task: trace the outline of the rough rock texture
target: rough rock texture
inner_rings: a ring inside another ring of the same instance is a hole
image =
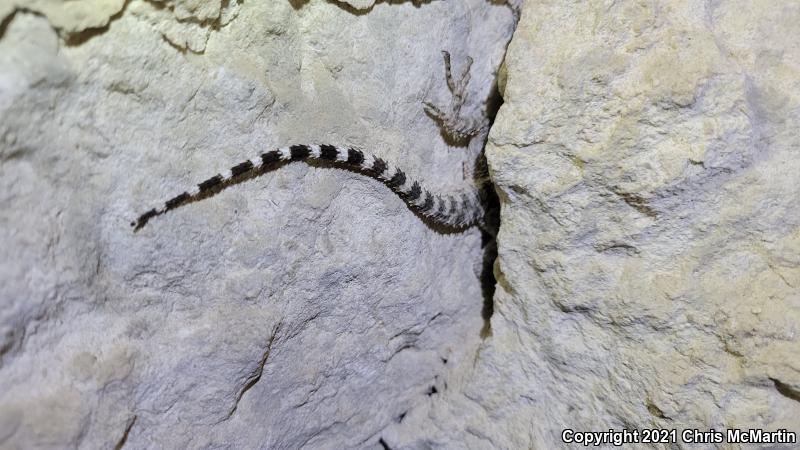
[[[646,2],[527,2],[507,55],[507,82],[503,105],[491,133],[487,153],[503,206],[492,339],[486,342],[464,394],[476,403],[468,427],[481,430],[487,446],[499,448],[560,448],[560,429],[597,430],[613,428],[785,428],[800,432],[800,96],[800,3],[784,1],[658,1]]]
[[[439,50],[450,49],[457,69],[468,54],[474,58],[469,109],[476,113],[489,96],[511,27],[519,1],[377,2],[373,0],[252,2],[43,0],[0,2],[0,378],[0,448],[559,448],[561,429],[654,428],[785,428],[800,431],[800,296],[800,7],[792,2],[669,0],[645,2],[527,2],[499,80],[506,101],[493,128],[487,152],[503,205],[494,314],[488,333],[479,278],[483,253],[478,231],[443,236],[426,227],[381,184],[353,174],[295,163],[158,218],[137,235],[127,225],[136,214],[231,164],[278,145],[317,142],[357,145],[406,167],[409,174],[439,189],[458,186],[475,150],[449,146],[420,105],[421,100],[447,101]]]
[[[0,21],[6,21],[17,9],[44,15],[53,27],[67,37],[89,30],[107,26],[113,16],[120,13],[124,7],[126,0],[81,0],[77,1],[55,0],[0,0]]]
[[[448,382],[473,364],[485,325],[480,281],[483,253],[479,231],[442,235],[426,227],[385,186],[361,176],[332,169],[293,164],[156,219],[135,235],[128,222],[146,209],[230,165],[282,144],[324,142],[359,146],[406,168],[407,173],[439,190],[464,184],[462,168],[476,153],[446,144],[437,125],[423,113],[422,100],[448,101],[440,50],[450,50],[456,69],[473,56],[470,110],[478,113],[490,93],[514,22],[509,8],[482,0],[459,2],[381,2],[362,14],[332,1],[215,2],[125,2],[73,1],[3,2],[0,44],[0,305],[0,446],[4,449],[55,448],[377,448],[385,430],[407,421],[421,422],[448,391]],[[425,439],[426,429],[415,429],[410,437]]]

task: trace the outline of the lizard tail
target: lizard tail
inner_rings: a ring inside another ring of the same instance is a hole
[[[322,161],[336,164],[378,180],[388,187],[404,201],[408,207],[433,223],[449,228],[460,229],[482,224],[486,203],[486,196],[482,189],[476,188],[454,195],[435,195],[420,186],[418,182],[409,179],[402,170],[390,166],[382,159],[353,148],[346,148],[329,145],[293,145],[264,153],[255,158],[245,161],[198,184],[194,187],[168,200],[160,206],[152,209],[139,216],[131,225],[137,231],[144,227],[150,219],[186,204],[207,196],[213,192],[247,178],[242,176],[276,164],[298,161]]]

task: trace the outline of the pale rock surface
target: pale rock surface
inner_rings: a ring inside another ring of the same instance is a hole
[[[562,428],[800,428],[800,195],[800,120],[800,10],[793,3],[757,1],[555,2],[528,2],[499,80],[506,98],[486,149],[503,204],[497,294],[491,334],[484,333],[478,279],[481,253],[478,233],[441,236],[428,229],[381,185],[352,174],[294,164],[157,219],[135,236],[126,225],[133,215],[228,165],[278,144],[327,141],[358,145],[406,166],[409,173],[439,188],[461,183],[458,167],[473,155],[447,146],[418,103],[425,98],[446,102],[439,50],[452,50],[456,67],[466,54],[474,57],[471,109],[488,96],[513,18],[501,2],[130,2],[123,11],[94,7],[91,21],[31,8],[46,18],[18,12],[0,40],[0,323],[0,446],[7,448],[111,447],[380,448],[379,440],[392,448],[559,448]],[[53,31],[75,36],[66,47]],[[15,10],[14,2],[0,4],[4,16]],[[98,35],[81,33],[111,21]]]
[[[446,190],[464,183],[461,167],[476,155],[445,143],[436,124],[423,113],[421,100],[448,101],[440,50],[449,49],[458,68],[468,54],[473,57],[470,111],[478,113],[490,93],[513,26],[513,16],[507,7],[484,1],[376,4],[365,15],[324,1],[202,2],[110,2],[77,1],[3,4],[0,55],[0,449],[60,448],[376,448],[388,429],[422,420],[449,395],[449,380],[468,372],[482,340],[481,237],[477,230],[444,236],[426,227],[383,185],[350,172],[292,164],[158,218],[135,235],[128,224],[136,215],[225,168],[282,144],[324,142],[359,146],[403,167],[432,188]],[[408,439],[425,440],[432,429],[410,429]],[[92,12],[77,18],[66,9]],[[458,448],[459,436],[443,445]]]
[[[113,16],[120,13],[125,5],[125,0],[80,0],[76,1],[62,0],[0,0],[0,20],[4,21],[9,18],[15,11],[20,10],[40,14],[47,18],[52,26],[67,37],[89,30],[107,26]]]
[[[597,431],[613,428],[755,428],[800,430],[800,108],[800,3],[788,1],[657,1],[649,2],[528,2],[509,49],[504,103],[493,126],[487,151],[493,177],[501,194],[502,214],[492,339],[486,341],[463,392],[468,401],[441,407],[440,415],[470,415],[464,428],[476,434],[473,448],[561,448],[560,433],[564,427]],[[728,443],[718,448],[740,448]]]

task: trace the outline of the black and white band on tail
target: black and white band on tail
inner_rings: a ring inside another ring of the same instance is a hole
[[[319,161],[335,163],[380,181],[392,190],[414,211],[436,224],[451,228],[464,228],[474,225],[481,225],[486,206],[484,195],[480,187],[455,195],[435,195],[420,186],[418,182],[409,179],[402,170],[390,166],[382,159],[353,148],[344,148],[331,145],[293,145],[264,153],[257,157],[243,162],[200,183],[192,189],[182,193],[167,201],[159,207],[147,211],[131,224],[136,232],[146,225],[150,219],[202,197],[212,191],[230,184],[240,176],[276,163],[296,161]]]

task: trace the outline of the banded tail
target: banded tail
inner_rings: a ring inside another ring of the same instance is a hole
[[[380,181],[394,192],[406,203],[409,208],[436,224],[449,228],[460,229],[482,224],[486,202],[484,192],[478,188],[455,195],[436,196],[420,186],[418,182],[408,179],[402,170],[390,166],[382,159],[353,148],[343,148],[330,145],[293,145],[264,153],[257,157],[243,162],[196,185],[193,189],[186,191],[167,201],[160,207],[151,209],[138,217],[131,225],[137,231],[145,226],[150,219],[208,195],[216,190],[246,179],[243,175],[252,173],[275,164],[296,161],[320,161],[334,163]]]

